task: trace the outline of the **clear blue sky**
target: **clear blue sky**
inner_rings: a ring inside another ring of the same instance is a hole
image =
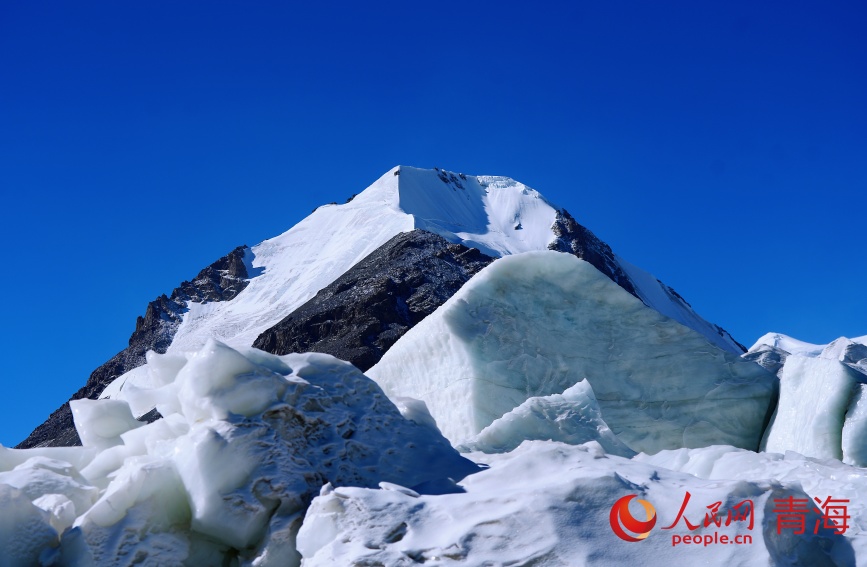
[[[92,370],[123,347],[148,302],[241,243],[251,245],[286,230],[321,203],[345,200],[397,164],[515,177],[565,207],[622,255],[676,288],[698,311],[748,345],[769,330],[816,342],[867,334],[867,263],[864,258],[867,173],[867,13],[862,2],[690,2],[434,3],[321,3],[191,2],[5,2],[0,5],[0,234],[5,252],[0,347],[4,367],[0,417],[0,443],[13,446],[82,384]]]

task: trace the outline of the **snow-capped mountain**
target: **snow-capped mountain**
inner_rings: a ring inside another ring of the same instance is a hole
[[[652,276],[614,256],[608,247],[535,190],[509,178],[466,175],[400,166],[389,171],[345,205],[324,205],[285,233],[250,249],[249,273],[259,273],[234,300],[219,302],[193,302],[188,308],[170,346],[169,353],[198,348],[211,336],[231,346],[251,346],[257,337],[397,234],[420,228],[493,257],[554,248],[593,258],[590,262],[623,286],[629,285],[645,303],[664,314],[704,334],[713,344],[737,353],[744,351],[729,335],[698,317],[682,299]]]
[[[196,350],[212,338],[234,347],[256,346],[282,355],[302,347],[341,356],[367,369],[407,330],[441,304],[490,259],[524,252],[550,249],[573,254],[588,261],[617,284],[660,313],[700,333],[713,345],[740,355],[745,349],[725,331],[701,318],[680,295],[653,276],[618,257],[610,247],[535,190],[507,177],[480,176],[400,166],[393,168],[345,204],[325,204],[283,234],[251,247],[241,246],[200,272],[197,277],[151,303],[144,317],[139,318],[129,347],[99,368],[72,398],[96,398],[115,378],[145,363],[146,350],[173,353]],[[66,445],[77,441],[69,407],[66,403],[18,447]],[[357,330],[338,345],[333,343],[331,329],[315,324],[318,319],[333,320],[333,308],[327,318],[315,304],[323,302],[328,293],[330,305],[355,305],[366,320],[332,326]],[[391,273],[389,281],[407,283],[402,296],[378,275],[401,263],[407,267],[401,274]],[[437,249],[428,242],[425,254],[411,252],[427,239],[419,230],[443,238]],[[382,294],[401,297],[389,307],[380,306],[376,299]],[[475,264],[461,266],[468,248],[477,249]],[[396,236],[414,231],[413,243],[391,243]],[[326,289],[342,277],[353,284]],[[446,267],[456,273],[447,277],[438,277]],[[368,275],[361,286],[357,279],[366,268]],[[423,293],[417,292],[423,280],[429,283]],[[464,248],[448,249],[450,243]],[[368,290],[363,302],[358,296]],[[370,313],[379,313],[373,323]]]
[[[508,179],[397,167],[346,204],[324,206],[286,233],[253,247],[239,247],[149,306],[124,350],[94,372],[85,387],[27,440],[30,445],[82,445],[0,449],[0,564],[14,566],[224,565],[234,567],[365,565],[392,567],[416,565],[859,565],[867,555],[867,385],[865,339],[841,339],[822,347],[771,333],[747,353],[722,330],[700,318],[673,290],[618,257],[587,229],[531,189]]]

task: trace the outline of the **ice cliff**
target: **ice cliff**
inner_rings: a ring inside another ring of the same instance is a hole
[[[444,435],[455,443],[463,442],[532,397],[560,394],[586,377],[606,423],[622,442],[636,451],[655,452],[664,449],[724,444],[757,450],[771,408],[775,377],[758,366],[711,344],[704,336],[644,305],[589,264],[573,256],[555,252],[532,252],[501,258],[477,274],[438,310],[407,333],[368,373],[391,396],[404,396],[424,400]]]

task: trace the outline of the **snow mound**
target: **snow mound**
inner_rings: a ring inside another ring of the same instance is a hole
[[[689,474],[667,470],[655,464],[606,455],[597,443],[575,446],[535,440],[505,455],[475,455],[491,467],[462,481],[465,493],[415,496],[397,491],[341,487],[317,497],[309,508],[297,540],[305,567],[347,565],[548,565],[854,565],[853,541],[826,529],[796,537],[788,530],[777,534],[776,500],[809,498],[797,484],[763,480],[762,470],[748,480],[703,480]],[[633,494],[655,507],[656,521],[647,538],[637,542],[619,540],[611,528],[611,510],[616,501]],[[743,511],[743,519],[726,523],[727,513],[733,509]],[[720,523],[703,522],[716,504]],[[684,538],[697,539],[699,545],[683,542]],[[689,494],[681,519],[677,514]],[[685,520],[699,527],[694,531],[687,527]],[[735,537],[744,542],[750,542],[733,546]]]
[[[479,468],[458,454],[436,430],[407,420],[374,383],[349,364],[323,354],[275,356],[251,349],[243,353],[211,340],[181,364],[176,356],[150,354],[148,365],[111,400],[83,401],[72,409],[84,446],[56,451],[48,449],[12,450],[0,448],[0,492],[6,525],[0,527],[0,538],[20,537],[18,523],[28,527],[27,552],[18,564],[35,565],[41,554],[73,565],[219,565],[236,556],[242,565],[298,565],[294,539],[307,506],[323,485],[376,487],[382,482],[415,488],[447,479],[458,480]],[[147,425],[132,419],[131,406],[145,408],[154,402],[164,418]]]
[[[482,430],[477,436],[458,449],[462,451],[478,451],[486,453],[504,453],[513,450],[526,440],[552,440],[577,445],[596,440],[610,454],[629,456],[635,454],[616,437],[602,418],[598,403],[587,380],[583,380],[561,393],[540,397],[532,397]]]
[[[554,252],[532,252],[499,259],[474,276],[455,296],[402,337],[368,373],[392,397],[404,396],[424,400],[444,435],[457,444],[468,440],[531,397],[558,395],[586,378],[595,394],[604,420],[621,441],[634,450],[652,452],[665,449],[722,443],[757,449],[774,390],[775,378],[760,367],[712,345],[702,335],[650,309],[589,264],[571,255]]]

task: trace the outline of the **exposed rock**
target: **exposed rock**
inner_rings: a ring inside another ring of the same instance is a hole
[[[631,281],[628,276],[619,265],[610,246],[598,238],[588,229],[580,224],[564,209],[559,209],[552,230],[557,237],[548,247],[551,250],[573,254],[579,258],[588,262],[629,293],[637,297],[639,297]]]
[[[135,329],[129,340],[129,345],[93,372],[84,387],[75,392],[71,399],[96,399],[115,378],[145,363],[145,353],[150,350],[165,354],[180,323],[189,302],[201,303],[231,300],[246,287],[248,275],[244,259],[248,246],[240,246],[201,271],[192,281],[185,281],[173,291],[170,297],[163,295],[148,304],[145,315],[137,318]],[[68,401],[49,416],[46,421],[35,429],[17,448],[27,448],[43,446],[64,446],[79,445],[80,441],[74,425]],[[141,416],[152,421],[156,416]]]
[[[609,245],[599,239],[588,229],[580,224],[564,209],[559,209],[552,229],[557,238],[549,244],[548,249],[572,254],[588,262],[626,291],[648,304],[636,290],[636,286],[621,266]],[[673,303],[682,304],[687,312],[693,311],[689,303],[671,287],[657,280],[663,292],[668,295]],[[738,342],[724,329],[717,325],[712,325],[714,331],[725,340],[730,340],[732,344],[742,352],[747,351],[746,347]],[[515,229],[520,229],[520,224]]]
[[[458,244],[452,244],[440,236],[420,230],[399,234],[364,259],[276,325],[260,335],[252,346],[279,355],[294,352],[322,352],[350,362],[363,371],[373,366],[392,345],[412,327],[442,304],[476,273],[494,260],[475,249]]]

